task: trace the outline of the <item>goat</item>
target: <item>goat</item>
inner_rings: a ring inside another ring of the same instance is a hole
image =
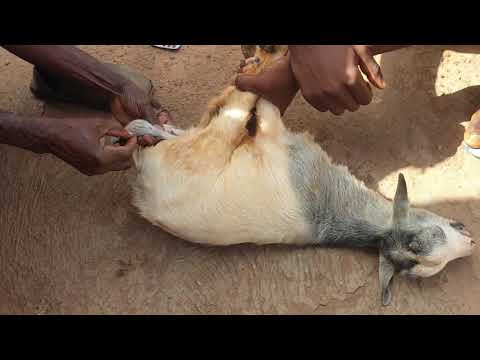
[[[133,155],[137,176],[133,186],[133,203],[143,217],[153,224],[178,237],[195,243],[221,246],[248,243],[261,245],[272,244],[313,245],[333,247],[371,248],[379,250],[379,275],[382,303],[387,306],[391,300],[391,283],[395,273],[416,277],[429,277],[441,271],[450,260],[471,255],[475,245],[472,236],[460,222],[445,218],[423,209],[410,207],[405,177],[400,173],[395,197],[392,201],[371,190],[349,173],[347,167],[335,165],[309,134],[292,133],[284,126],[278,107],[250,92],[242,92],[234,86],[229,86],[213,100],[197,126],[185,131],[178,132],[152,147],[141,148]],[[287,52],[289,48],[279,45],[243,46],[244,54],[248,57],[243,72],[258,75]],[[129,129],[134,134],[144,134],[134,126]]]

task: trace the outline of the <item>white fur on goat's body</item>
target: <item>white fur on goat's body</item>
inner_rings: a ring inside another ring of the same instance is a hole
[[[300,203],[293,190],[288,171],[288,156],[282,144],[285,131],[278,109],[264,99],[257,103],[257,116],[260,121],[255,143],[240,145],[228,140],[215,142],[205,153],[197,154],[199,163],[204,162],[206,168],[199,165],[198,172],[184,171],[178,162],[166,158],[172,142],[184,142],[187,146],[190,139],[205,135],[205,131],[219,134],[244,132],[246,122],[256,98],[243,95],[222,110],[206,129],[192,129],[181,137],[162,142],[154,147],[142,149],[134,156],[138,172],[134,195],[134,203],[143,217],[173,234],[192,242],[214,245],[229,245],[250,242],[260,244],[285,243],[304,243],[311,239],[314,228],[304,218]],[[217,162],[212,157],[223,156],[225,161]],[[208,167],[210,162],[216,162],[218,166]]]

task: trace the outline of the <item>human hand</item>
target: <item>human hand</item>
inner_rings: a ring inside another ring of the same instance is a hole
[[[269,69],[262,73],[257,75],[253,75],[241,74],[237,76],[235,84],[240,91],[248,91],[256,94],[269,101],[273,104],[278,107],[282,116],[293,100],[299,89],[299,87],[290,66],[290,61],[288,55],[286,57],[276,61]]]
[[[68,163],[84,174],[89,176],[103,174],[110,171],[118,171],[128,169],[132,164],[132,155],[137,146],[137,138],[132,136],[124,129],[120,123],[112,119],[91,118],[83,119],[67,119],[43,118],[44,123],[42,132],[46,142],[49,152]],[[114,145],[105,145],[103,138],[107,135],[129,140],[124,146]]]
[[[361,105],[368,105],[372,99],[372,91],[370,86],[360,73],[360,69],[367,77],[370,83],[380,89],[384,88],[385,84],[380,67],[375,60],[370,48],[364,45],[293,45],[289,46],[290,53],[291,69],[299,85],[305,100],[321,112],[330,111],[337,115],[343,114],[345,110],[354,111],[358,110]]]
[[[127,82],[122,88],[121,95],[115,96],[112,100],[110,105],[112,113],[119,122],[125,126],[132,121],[138,119],[148,120],[151,124],[164,125],[172,120],[168,111],[162,107],[158,100],[154,98],[154,89],[149,93],[147,93],[141,89],[133,82]],[[149,135],[139,137],[138,141],[140,145],[154,145],[157,141]]]

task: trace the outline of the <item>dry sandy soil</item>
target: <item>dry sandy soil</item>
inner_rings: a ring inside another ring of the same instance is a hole
[[[39,156],[14,148],[0,145],[0,313],[5,314],[393,314],[480,314],[480,254],[451,263],[443,272],[433,278],[416,281],[397,278],[393,286],[394,296],[391,307],[380,307],[377,274],[377,256],[356,251],[244,246],[208,249],[189,244],[166,234],[140,219],[129,204],[130,195],[128,184],[132,171],[90,178],[82,175],[52,156]],[[299,96],[284,118],[290,128],[310,131],[336,161],[346,164],[356,176],[388,197],[393,197],[397,175],[401,170],[406,175],[412,202],[464,222],[476,236],[480,236],[480,161],[466,154],[461,147],[463,129],[457,123],[467,120],[480,105],[480,47],[419,46],[383,56],[381,63],[389,88],[376,94],[372,104],[356,113],[338,117],[315,112]],[[145,46],[81,46],[84,50],[105,61],[127,64],[154,80],[159,98],[172,112],[178,125],[185,127],[196,122],[207,100],[225,85],[238,65],[241,54],[238,46],[192,46],[173,53]],[[32,66],[0,49],[0,108],[21,114],[78,115],[86,111],[60,105],[45,105],[33,97],[29,90]]]

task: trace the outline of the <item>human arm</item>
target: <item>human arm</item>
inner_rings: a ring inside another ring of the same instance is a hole
[[[111,119],[88,118],[84,119],[68,119],[29,117],[18,116],[8,112],[0,112],[0,143],[18,147],[40,154],[51,153],[87,175],[103,174],[109,171],[116,171],[128,169],[132,162],[131,157],[137,145],[137,139],[126,132],[118,121]],[[104,145],[103,139],[105,135],[129,139],[125,146]]]
[[[167,122],[171,120],[168,112],[163,109],[157,100],[153,97],[153,93],[148,93],[140,88],[133,82],[87,53],[74,46],[66,45],[2,45],[5,49],[42,70],[50,75],[67,81],[71,81],[90,92],[95,92],[96,97],[106,99],[114,116],[124,125],[135,119],[140,118],[159,124]]]
[[[291,102],[299,89],[310,104],[321,111],[331,111],[335,114],[340,115],[347,109],[351,111],[357,110],[360,106],[370,104],[372,97],[372,92],[369,83],[363,79],[360,70],[366,75],[370,83],[381,89],[385,86],[380,67],[374,59],[375,55],[405,47],[405,45],[358,45],[336,46],[314,45],[289,45],[290,54],[287,60],[281,60],[268,71],[257,76],[240,75],[237,79],[236,84],[241,90],[255,92],[278,106],[283,113]]]

